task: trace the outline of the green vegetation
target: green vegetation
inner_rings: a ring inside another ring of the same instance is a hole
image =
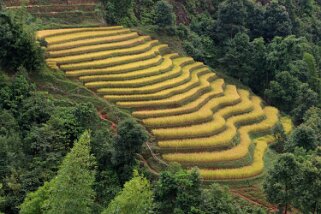
[[[257,203],[265,208],[274,208],[270,203],[275,204],[281,213],[295,209],[303,213],[319,213],[321,208],[321,162],[320,158],[321,138],[321,1],[305,0],[254,1],[246,0],[187,0],[183,1],[147,0],[102,0],[102,8],[107,24],[135,26],[143,32],[150,32],[155,37],[174,45],[177,49],[218,70],[216,75],[200,63],[195,63],[189,58],[169,53],[167,48],[147,36],[143,37],[128,31],[112,32],[112,38],[105,43],[113,42],[117,46],[101,46],[93,40],[91,54],[86,54],[88,50],[75,48],[73,56],[65,61],[79,60],[75,53],[83,53],[82,59],[90,66],[94,65],[90,57],[102,57],[92,50],[105,51],[103,59],[121,57],[130,62],[129,66],[119,67],[122,61],[102,61],[102,65],[116,65],[106,70],[99,68],[90,70],[82,64],[77,68],[87,68],[80,71],[89,74],[84,80],[106,78],[106,82],[97,84],[106,85],[105,98],[126,101],[127,97],[141,107],[133,113],[149,120],[148,115],[154,109],[155,115],[170,114],[166,121],[161,117],[153,119],[172,125],[163,129],[147,130],[153,133],[169,133],[163,145],[169,145],[175,140],[179,143],[203,143],[196,135],[208,137],[209,133],[218,131],[220,127],[212,126],[215,110],[221,116],[214,119],[229,123],[224,133],[230,138],[235,131],[235,137],[221,142],[243,149],[241,142],[252,143],[245,151],[250,163],[258,163],[256,169],[266,169],[262,175],[249,180],[224,181],[231,186],[250,187],[254,184],[263,188],[262,192],[256,189],[248,191],[252,198],[243,195],[246,201],[231,194],[229,187],[213,182],[209,185],[203,185],[202,174],[204,170],[174,163],[167,166],[154,165],[144,159],[151,156],[150,152],[145,146],[145,142],[155,140],[139,122],[130,116],[129,111],[121,110],[85,87],[77,80],[68,80],[59,68],[60,64],[48,62],[49,68],[45,64],[45,55],[35,37],[35,30],[51,27],[38,24],[25,10],[7,11],[0,5],[0,213],[40,214],[45,213],[132,213],[136,214],[155,213],[159,214],[266,213]],[[256,99],[258,108],[253,110],[253,105],[247,105],[241,90],[234,87],[235,95],[231,108],[220,108],[216,106],[205,106],[208,100],[227,102],[222,95],[231,89],[231,82],[243,88],[249,87],[253,92],[261,96],[264,102],[249,92],[248,99],[252,101]],[[164,151],[173,158],[219,159],[220,148],[193,150],[180,150],[179,146],[174,146],[175,153]],[[217,107],[201,113],[195,124],[185,131],[171,121],[178,121],[182,124],[190,124],[189,117],[178,115],[174,111],[190,111]],[[238,175],[248,172],[247,168],[235,168],[234,163],[219,162],[209,173],[222,173],[218,168],[223,168],[228,172],[239,170]],[[264,108],[264,103],[274,105],[280,109],[280,119],[286,114],[290,115],[296,126],[290,135],[291,121],[275,123],[278,118],[276,109]],[[146,88],[142,88],[137,96],[132,88],[150,83],[152,93],[146,94]],[[149,102],[152,97],[173,95],[175,99]],[[52,47],[57,56],[67,54],[61,44]],[[264,136],[250,135],[251,128],[270,132]],[[263,156],[269,142],[272,146],[263,165]],[[138,74],[149,81],[138,80],[135,72],[143,67]],[[174,84],[180,85],[180,91],[174,91],[169,87]],[[127,71],[132,73],[128,82],[123,77]],[[50,43],[40,38],[41,45],[50,47]],[[176,101],[189,108],[175,108]],[[234,105],[238,105],[241,112],[233,113]],[[252,112],[257,112],[261,115],[248,119]],[[163,74],[175,67],[182,67],[174,72]],[[226,87],[220,75],[228,78]],[[263,121],[270,121],[271,127],[265,127]],[[172,139],[171,132],[178,136],[183,139]],[[164,94],[159,93],[156,87],[164,88]],[[131,45],[131,52],[126,52],[126,45]],[[117,85],[125,85],[124,90],[118,90]],[[238,117],[242,124],[232,124]],[[141,103],[148,100],[150,109]],[[70,76],[77,75],[77,71],[69,71]],[[242,153],[231,150],[231,156]],[[97,72],[97,77],[90,76],[91,72]],[[144,42],[150,42],[151,46],[143,46]],[[161,111],[155,110],[162,102]],[[159,81],[153,75],[162,76]],[[124,107],[131,103],[121,102]],[[162,55],[166,56],[168,61],[163,60]],[[90,38],[90,34],[80,36]],[[255,127],[256,122],[263,126]],[[148,54],[140,54],[147,50]],[[242,132],[237,130],[243,126]],[[184,140],[187,135],[192,137]]]
[[[129,213],[136,214],[141,214],[148,213],[152,212],[153,208],[153,193],[151,189],[151,185],[147,179],[139,175],[137,171],[134,171],[134,177],[130,180],[124,184],[124,188],[109,204],[107,209],[102,212],[102,214],[117,214],[115,213],[125,214]]]
[[[306,213],[317,213],[320,209],[320,178],[321,173],[320,162],[320,157],[314,155],[310,156],[303,156],[298,153],[294,154],[283,154],[275,164],[274,168],[271,169],[265,181],[264,186],[265,191],[269,200],[279,206],[280,210],[284,210],[284,214],[289,210],[291,205]]]
[[[28,194],[24,202],[21,206],[20,213],[34,213],[32,214],[41,213],[75,213],[73,212],[82,213],[91,213],[91,210],[94,203],[94,192],[92,188],[95,178],[94,166],[95,162],[94,158],[90,153],[90,135],[86,130],[80,137],[78,142],[76,142],[71,150],[64,159],[57,173],[57,176],[52,179],[49,183],[46,183],[35,192]]]

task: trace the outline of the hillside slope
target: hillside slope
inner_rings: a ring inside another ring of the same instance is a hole
[[[101,24],[103,21],[99,14],[96,10],[99,4],[98,0],[50,0],[28,0],[24,5],[23,1],[17,0],[4,0],[4,4],[7,10],[16,10],[24,7],[35,17],[41,18],[41,20],[45,23],[73,24]]]
[[[39,31],[37,37],[47,41],[47,63],[51,68],[65,70],[67,76],[78,79],[83,82],[85,86],[93,90],[109,101],[115,102],[119,107],[131,109],[135,117],[141,120],[156,138],[158,142],[152,147],[162,152],[162,158],[168,162],[178,162],[187,167],[196,166],[200,168],[200,173],[203,178],[209,180],[219,180],[252,178],[262,174],[264,167],[264,154],[269,143],[273,143],[274,139],[270,131],[279,120],[278,110],[269,106],[265,106],[260,98],[243,89],[239,89],[233,85],[228,85],[205,65],[188,57],[183,57],[171,52],[167,45],[162,44],[148,36],[141,36],[137,33],[119,26],[114,27],[60,29]]]

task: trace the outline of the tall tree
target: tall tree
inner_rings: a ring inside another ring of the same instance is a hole
[[[310,109],[306,111],[304,116],[303,118],[304,124],[312,128],[314,131],[317,137],[318,143],[318,145],[321,145],[321,109],[316,107],[311,107]]]
[[[206,214],[215,214],[228,213],[230,214],[237,213],[236,210],[233,205],[233,200],[232,196],[228,193],[228,188],[214,183],[208,189],[204,189],[202,195],[203,200],[202,207],[202,211],[203,209]]]
[[[155,200],[158,211],[163,214],[168,213],[190,213],[194,209],[200,208],[201,201],[201,197],[200,178],[199,173],[195,169],[190,172],[183,170],[180,166],[175,164],[170,166],[168,170],[161,172],[160,177],[155,187]]]
[[[88,131],[85,131],[74,145],[71,151],[67,155],[63,161],[56,177],[33,193],[29,193],[20,208],[21,208],[20,212],[27,214],[40,214],[44,213],[53,214],[59,213],[66,214],[78,213],[83,214],[90,213],[94,202],[94,192],[92,188],[95,178],[95,172],[93,168],[95,164],[95,161],[93,157],[90,153],[90,135]]]
[[[277,204],[280,208],[285,210],[285,213],[287,213],[289,206],[294,200],[295,197],[296,179],[300,171],[299,163],[298,163],[293,154],[284,154],[278,159],[273,168],[269,171],[267,176],[265,179],[263,186],[264,190],[267,195],[267,199],[271,202]]]
[[[296,147],[300,147],[308,151],[316,149],[317,145],[317,140],[316,135],[313,129],[303,124],[302,124],[299,126],[293,131],[285,145],[287,151],[292,152],[294,151]]]
[[[120,0],[122,1],[116,0],[104,0],[102,1],[105,7],[105,18],[107,22],[107,23],[112,24],[123,24],[121,23],[128,24],[132,24],[131,21],[132,21],[136,22],[133,20],[129,20],[131,19],[132,5],[133,4],[132,0]]]
[[[300,124],[303,120],[304,115],[305,113],[310,107],[317,106],[319,102],[319,97],[317,93],[311,89],[310,88],[308,84],[304,83],[300,85],[298,93],[298,96],[295,101],[295,106],[291,113],[293,116],[294,121],[296,124]]]
[[[125,119],[118,124],[117,130],[117,134],[115,138],[114,146],[113,163],[119,177],[120,182],[123,184],[131,178],[133,170],[136,165],[136,154],[141,152],[142,146],[144,142],[148,139],[147,131],[139,124],[135,121],[131,119]]]
[[[53,184],[48,200],[48,205],[49,207],[48,214],[53,214],[57,213],[66,214],[77,213],[82,214],[91,213],[94,197],[93,185],[95,180],[95,173],[94,168],[95,162],[94,158],[90,153],[90,133],[86,130],[74,145],[70,153],[64,159]]]
[[[276,75],[276,79],[275,80],[270,82],[270,84],[269,88],[265,90],[265,93],[268,98],[271,102],[273,104],[279,107],[280,109],[288,112],[294,108],[295,101],[297,100],[298,95],[299,87],[301,83],[298,79],[292,76],[289,72],[285,71]]]
[[[216,30],[218,42],[226,41],[228,39],[232,39],[237,33],[246,31],[245,24],[245,20],[247,15],[246,10],[245,6],[244,8],[243,0],[227,0],[222,2],[219,6],[217,18],[217,26]]]
[[[139,175],[137,171],[134,172],[134,177],[130,180],[125,183],[122,191],[114,198],[106,209],[101,214],[129,214],[127,213],[136,214],[143,214],[150,213],[153,209],[153,193],[151,189],[151,185],[147,179]]]
[[[263,26],[265,27],[264,36],[267,40],[271,40],[276,36],[286,36],[291,34],[292,30],[292,23],[288,13],[285,7],[274,1],[272,1],[267,7],[266,11],[264,15],[264,24]]]
[[[317,156],[313,156],[315,157],[308,158],[301,164],[301,168],[302,174],[301,172],[298,180],[297,178],[297,187],[295,193],[294,205],[298,208],[304,213],[319,213],[321,210],[321,158]]]

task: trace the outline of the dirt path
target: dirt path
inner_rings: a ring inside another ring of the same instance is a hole
[[[150,166],[146,160],[141,154],[137,154],[137,156],[138,156],[140,160],[149,171],[149,172],[158,177],[159,176],[159,172],[158,172],[152,168]]]
[[[265,208],[271,212],[274,213],[278,211],[278,208],[274,206],[266,206],[266,205],[261,203],[258,201],[256,201],[240,193],[235,190],[230,190],[230,192],[234,195],[243,199],[257,206],[259,206]]]

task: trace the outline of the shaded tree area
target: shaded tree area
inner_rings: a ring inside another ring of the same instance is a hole
[[[3,185],[2,190],[5,196],[0,206],[0,210],[6,213],[17,213],[19,204],[24,200],[26,193],[35,191],[40,187],[39,192],[32,193],[36,198],[42,197],[48,186],[48,181],[57,179],[57,174],[62,173],[60,165],[72,149],[77,140],[85,130],[91,130],[90,152],[96,159],[94,178],[91,185],[94,193],[93,202],[90,213],[100,213],[118,193],[121,189],[123,184],[132,178],[134,169],[140,168],[136,159],[136,154],[141,152],[143,143],[147,140],[147,134],[144,128],[135,121],[130,119],[124,119],[119,123],[116,133],[111,132],[110,124],[99,119],[95,105],[88,103],[77,103],[70,101],[57,99],[48,94],[37,91],[36,87],[29,79],[27,72],[21,70],[15,76],[9,77],[1,71],[0,80],[0,144],[2,148],[0,158],[0,180]],[[68,177],[76,177],[76,171],[73,175],[64,175]]]
[[[250,205],[244,201],[234,199],[226,186],[221,185],[214,183],[205,187],[201,187],[201,178],[196,168],[188,171],[182,169],[180,165],[173,163],[166,170],[161,172],[160,177],[156,182],[154,189],[155,213],[165,214],[170,213],[181,214],[185,213],[198,214],[212,214],[227,213],[231,214],[260,213],[266,213],[263,209],[256,207]]]
[[[270,170],[264,184],[264,189],[270,202],[277,204],[282,212],[286,213],[294,207],[300,210],[304,213],[318,213],[320,210],[321,194],[320,189],[321,167],[320,163],[321,160],[319,156],[313,155],[304,155],[287,153],[281,156],[275,164],[274,168]]]
[[[92,187],[95,179],[95,172],[94,168],[95,162],[94,156],[91,155],[90,150],[90,134],[86,131],[80,136],[79,141],[75,142],[73,147],[63,160],[57,174],[53,179],[46,183],[36,191],[29,193],[21,206],[20,213],[24,214],[51,213],[92,213],[92,209],[94,202],[94,191]]]
[[[34,31],[31,26],[28,22],[28,18],[24,14],[22,10],[16,13],[8,13],[0,10],[0,67],[7,70],[11,71],[13,73],[17,71],[19,67],[25,68],[27,72],[36,72],[40,71],[43,67],[44,61],[44,54],[40,46],[36,41],[34,34]]]

